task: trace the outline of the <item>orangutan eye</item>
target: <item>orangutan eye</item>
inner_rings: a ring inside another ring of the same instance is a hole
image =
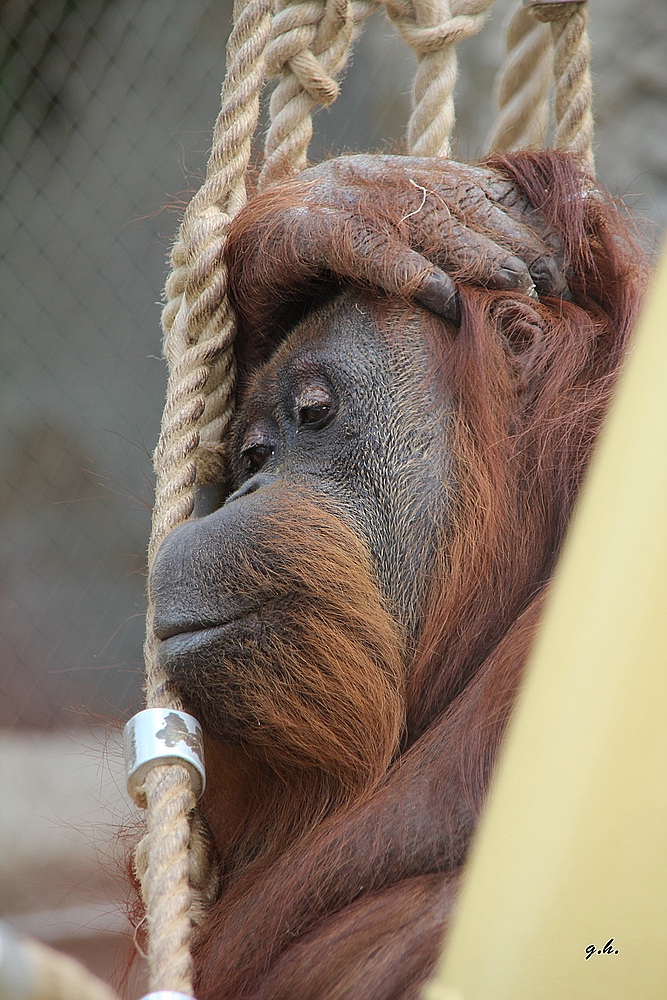
[[[311,388],[300,397],[297,402],[297,415],[299,428],[306,426],[316,429],[326,426],[335,414],[335,405],[328,392],[320,388]]]
[[[304,425],[317,426],[323,426],[327,419],[331,413],[330,407],[324,403],[311,406],[306,406],[299,409],[299,423],[302,427]]]
[[[258,471],[268,458],[275,452],[271,445],[263,443],[251,444],[244,446],[241,450],[241,457],[244,471],[247,475],[251,475]]]

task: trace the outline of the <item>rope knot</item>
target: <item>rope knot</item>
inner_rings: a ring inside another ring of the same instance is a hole
[[[353,21],[349,0],[305,0],[299,3],[291,3],[278,11],[274,19],[272,35],[266,54],[266,73],[268,77],[278,77],[286,67],[294,74],[303,90],[317,103],[327,106],[335,100],[339,92],[339,85],[335,78],[344,63],[352,33]]]
[[[450,152],[450,136],[454,121],[453,94],[457,73],[456,43],[477,33],[483,25],[492,0],[385,0],[387,13],[402,38],[415,54],[418,66],[413,89],[413,110],[408,127],[408,149],[411,154],[421,156],[448,156]]]
[[[387,9],[400,35],[407,45],[420,57],[433,53],[445,47],[459,42],[477,33],[483,26],[486,14],[455,15],[433,25],[421,25],[417,23],[414,12],[407,12],[402,4],[387,2]]]
[[[537,1],[526,4],[534,18],[541,22],[546,23],[564,19],[569,17],[580,10],[581,5],[586,0],[572,0],[572,2],[554,2],[554,0],[542,2]]]

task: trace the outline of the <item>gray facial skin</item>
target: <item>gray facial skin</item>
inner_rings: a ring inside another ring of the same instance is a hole
[[[156,557],[150,581],[162,665],[177,687],[188,687],[200,660],[203,676],[213,669],[218,650],[231,671],[236,649],[241,663],[244,645],[257,639],[252,633],[266,626],[256,597],[237,583],[244,566],[261,564],[267,515],[274,518],[282,490],[305,497],[347,524],[367,550],[380,593],[408,647],[418,634],[427,584],[447,505],[448,477],[446,439],[448,407],[421,325],[424,313],[401,305],[386,306],[381,323],[362,294],[345,292],[312,313],[290,333],[267,363],[258,369],[244,392],[233,432],[232,493],[218,511],[180,526],[167,536]],[[281,596],[289,615],[289,594]]]
[[[419,316],[398,308],[389,321],[390,331],[379,330],[368,309],[353,294],[345,294],[301,324],[256,375],[247,394],[236,426],[233,473],[237,489],[227,504],[277,479],[321,494],[329,509],[347,519],[354,532],[368,545],[380,588],[396,617],[413,633],[417,623],[427,568],[437,534],[447,473],[444,447],[447,413],[419,328]],[[257,470],[253,470],[257,446],[271,450]],[[320,408],[324,418],[316,420]]]

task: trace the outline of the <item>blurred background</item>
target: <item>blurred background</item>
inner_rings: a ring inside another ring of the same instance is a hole
[[[81,958],[101,976],[110,977],[132,947],[132,928],[124,913],[120,826],[132,826],[132,812],[124,797],[118,736],[125,720],[140,706],[145,562],[152,487],[150,455],[157,438],[166,381],[158,313],[168,251],[183,205],[201,181],[218,106],[232,3],[200,0],[0,0],[0,249],[0,809],[0,918]],[[591,5],[598,175],[604,183],[643,216],[647,243],[659,247],[667,218],[667,10],[666,0],[608,0]],[[409,110],[412,58],[381,14],[368,20],[337,103],[317,116],[311,157],[367,149],[399,151]],[[493,118],[492,81],[503,55],[502,23],[510,2],[499,0],[483,33],[460,46],[455,155],[465,160],[480,155]],[[140,994],[140,962],[126,995]]]

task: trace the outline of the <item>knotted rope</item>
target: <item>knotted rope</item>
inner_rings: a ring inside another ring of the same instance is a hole
[[[488,141],[489,148],[514,149],[528,145],[539,146],[543,144],[547,120],[547,100],[552,70],[555,83],[554,115],[555,121],[554,148],[566,150],[577,156],[583,168],[594,173],[593,142],[592,90],[590,70],[590,45],[587,32],[588,10],[585,0],[574,2],[536,0],[530,4],[518,2],[508,21],[506,39],[507,57],[496,83],[499,116]]]
[[[327,106],[338,97],[339,85],[335,78],[347,61],[354,25],[353,11],[349,0],[297,0],[278,0],[271,39],[266,56],[266,73],[268,78],[281,77],[271,97],[270,108],[271,123],[265,145],[265,160],[259,182],[260,189],[286,177],[292,176],[305,169],[307,152],[313,130],[311,112],[316,105]]]
[[[413,109],[408,126],[408,149],[411,154],[422,156],[450,156],[450,142],[454,121],[453,91],[456,82],[458,65],[455,44],[480,31],[493,0],[452,0],[427,0],[415,4],[407,0],[386,0],[386,9],[399,34],[416,55],[417,67],[413,90]]]
[[[246,201],[245,176],[258,115],[259,94],[265,73],[281,76],[269,106],[271,119],[259,187],[265,187],[303,170],[312,131],[311,112],[316,105],[329,105],[338,94],[337,78],[364,19],[378,7],[376,0],[280,0],[271,26],[272,0],[236,0],[233,29],[227,47],[227,68],[205,181],[186,209],[172,256],[172,271],[166,284],[163,324],[169,373],[166,402],[155,460],[157,482],[148,568],[165,534],[193,513],[195,485],[209,485],[224,480],[226,436],[233,408],[234,366],[233,352],[234,322],[227,298],[223,251],[230,221]],[[145,781],[149,833],[137,856],[149,931],[150,990],[170,989],[189,995],[192,991],[192,964],[189,948],[192,924],[191,853],[196,835],[190,826],[195,804],[188,771],[179,764],[154,766]],[[417,58],[413,108],[408,128],[408,150],[415,155],[448,155],[454,118],[453,95],[457,66],[454,44],[480,30],[492,0],[386,0],[387,13]],[[581,70],[585,41],[575,20],[553,30],[564,81],[560,88],[560,143],[574,141],[578,150],[585,147],[585,69]],[[182,709],[157,663],[152,609],[149,604],[145,647],[147,706]],[[569,111],[569,98],[579,110]]]
[[[506,24],[506,56],[504,64],[496,79],[495,92],[498,114],[494,127],[487,140],[487,148],[508,150],[543,146],[549,119],[549,93],[553,76],[553,55],[551,33],[548,25],[539,22],[522,2],[518,0],[511,11]]]
[[[325,5],[319,0],[280,0],[266,62],[268,76],[281,76],[270,104],[271,123],[265,147],[265,163],[260,179],[260,189],[303,171],[312,131],[311,113],[316,104],[329,105],[340,91],[335,77],[345,66],[351,44],[363,21],[378,5],[370,0],[329,0]],[[399,34],[415,54],[418,63],[413,92],[413,109],[408,126],[408,151],[415,155],[449,155],[454,116],[453,92],[457,75],[456,43],[480,31],[493,0],[419,0],[386,0],[385,7]]]

